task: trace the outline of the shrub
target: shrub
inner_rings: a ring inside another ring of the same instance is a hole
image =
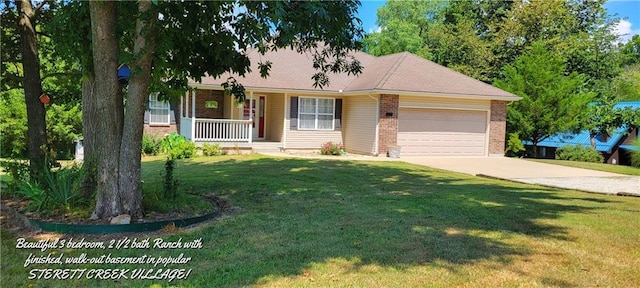
[[[36,184],[29,182],[23,181],[18,184],[18,189],[15,191],[19,194],[30,200],[30,202],[26,209],[33,211],[39,211],[47,201],[48,196],[45,190],[41,188]]]
[[[161,149],[161,139],[160,139],[154,135],[150,135],[144,134],[142,140],[142,154],[145,155],[149,155],[153,156],[158,155]]]
[[[565,160],[585,162],[601,163],[605,160],[601,153],[591,147],[588,147],[580,145],[566,145],[568,146],[561,147],[557,149],[555,154],[555,158],[559,160]]]
[[[195,156],[196,154],[196,147],[194,143],[190,142],[186,141],[188,142],[182,142],[172,149],[169,152],[168,158],[171,159],[182,159],[191,158]]]
[[[175,160],[171,159],[167,159],[165,163],[165,172],[163,185],[164,191],[164,196],[173,199],[175,199],[177,195],[177,188],[179,183],[177,179],[174,179],[174,176]]]
[[[194,143],[187,140],[185,137],[174,132],[162,138],[161,145],[161,150],[169,154],[169,159],[181,159],[194,157],[196,154],[196,147]]]
[[[631,165],[635,167],[640,167],[640,138],[638,139],[636,139],[633,143],[634,148],[635,146],[635,150],[630,152],[631,156]]]
[[[321,154],[324,155],[343,155],[344,153],[343,149],[343,145],[339,143],[327,142],[321,145]]]
[[[67,167],[62,167],[55,170],[45,169],[44,178],[44,188],[46,189],[54,209],[62,208],[67,211],[81,203],[83,199],[81,199],[82,185],[85,170],[80,164]]]
[[[520,138],[518,133],[510,133],[509,136],[506,147],[506,155],[510,157],[521,156],[522,156],[524,151],[526,150]]]
[[[19,183],[23,182],[27,182],[30,180],[29,167],[28,161],[22,161],[14,159],[10,159],[5,161],[0,161],[0,165],[3,171],[11,177],[7,180],[3,180],[7,185],[9,191],[14,192],[18,191],[19,187]]]
[[[202,151],[204,156],[215,156],[226,155],[226,151],[221,147],[219,143],[211,144],[205,143],[201,148]]]

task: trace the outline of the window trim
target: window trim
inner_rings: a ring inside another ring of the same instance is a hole
[[[166,101],[162,101],[158,99],[159,93],[153,93],[149,95],[149,103],[148,107],[149,115],[149,125],[171,125],[171,114],[170,116],[171,110],[170,103]],[[152,121],[154,115],[159,116],[166,116],[166,122],[162,122]],[[151,110],[165,110],[167,114],[153,114]],[[157,104],[160,103],[165,104],[161,106]]]
[[[336,102],[336,98],[330,97],[320,97],[302,96],[298,96],[297,126],[297,130],[318,131],[335,131],[335,116]],[[318,113],[318,105],[319,99],[327,99],[332,101],[332,111],[329,113]],[[312,99],[316,102],[314,105],[315,109],[314,113],[303,113],[301,107],[302,103],[301,99]],[[331,115],[331,128],[318,128],[318,115]],[[314,128],[305,128],[301,127],[301,115],[314,115]]]

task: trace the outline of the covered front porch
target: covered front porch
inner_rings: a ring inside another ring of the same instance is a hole
[[[201,143],[220,143],[224,146],[232,145],[245,146],[240,144],[246,143],[250,144],[256,142],[280,142],[282,137],[282,127],[284,119],[284,113],[278,113],[279,110],[284,111],[284,95],[272,94],[255,94],[248,91],[246,102],[237,104],[233,97],[224,96],[223,91],[219,90],[195,89],[182,97],[180,102],[179,133],[192,142]],[[279,109],[277,105],[282,105]]]

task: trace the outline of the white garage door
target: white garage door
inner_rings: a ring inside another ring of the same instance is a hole
[[[401,155],[412,156],[422,155],[429,156],[485,156],[485,148],[487,112],[482,111],[412,108],[401,108],[399,112],[398,143],[401,147]]]

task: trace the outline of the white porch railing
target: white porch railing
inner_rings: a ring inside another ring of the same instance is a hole
[[[186,118],[188,122],[195,126],[185,127],[186,129],[182,130],[182,121],[181,124],[181,134],[195,142],[201,141],[204,142],[243,142],[252,143],[252,121],[250,120],[209,119],[200,119],[196,118],[195,124],[192,124],[191,118]],[[187,137],[188,134],[194,137]],[[191,131],[193,131],[193,135],[191,135]],[[182,133],[183,131],[187,133]]]

